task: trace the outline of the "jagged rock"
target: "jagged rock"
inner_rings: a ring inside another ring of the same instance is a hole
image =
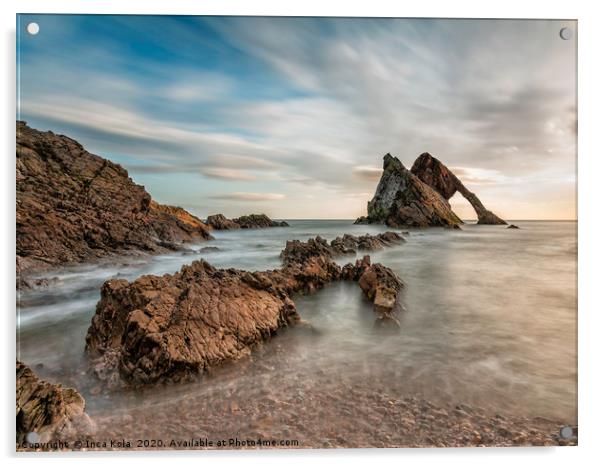
[[[452,211],[450,205],[444,197],[413,174],[396,158],[387,153],[384,157],[383,172],[374,196],[368,204],[368,217],[361,217],[354,223],[384,223],[393,227],[424,227],[429,226],[458,227],[462,222],[458,216]]]
[[[226,362],[238,359],[248,354],[254,346],[268,339],[280,329],[298,321],[299,317],[291,297],[298,293],[311,293],[331,282],[341,279],[342,270],[333,259],[334,251],[325,239],[317,237],[306,242],[288,241],[281,255],[283,267],[275,270],[252,272],[234,269],[216,269],[203,260],[196,261],[172,275],[141,277],[131,283],[125,280],[109,280],[103,285],[99,302],[86,338],[86,352],[93,359],[92,368],[98,378],[111,386],[118,386],[119,379],[132,385],[183,380]],[[366,294],[374,286],[376,291],[371,296],[384,308],[388,296],[385,289],[390,286],[390,278],[380,271],[380,263],[375,265],[371,276],[366,278]],[[372,283],[382,277],[387,282],[380,288]],[[361,280],[358,266],[351,279]],[[384,234],[390,245],[397,236]]]
[[[62,387],[39,379],[29,367],[19,361],[16,361],[16,443],[22,446],[30,432],[36,432],[40,442],[45,442],[70,439],[77,436],[82,439],[82,434],[89,434],[93,428],[92,422],[85,412],[85,402],[83,398],[75,389]]]
[[[359,279],[358,284],[366,296],[374,302],[375,311],[387,314],[393,313],[398,305],[398,297],[404,286],[403,282],[399,279],[391,269],[380,264],[372,264],[364,270]]]
[[[506,228],[511,229],[519,229],[521,228],[513,224],[510,225]]]
[[[299,319],[294,304],[278,285],[271,282],[269,274],[256,275],[236,269],[220,270],[201,260],[181,268],[181,272],[161,277],[146,275],[129,284],[126,280],[110,280],[103,285],[96,312],[86,338],[86,351],[93,358],[118,351],[118,370],[124,380],[133,384],[152,383],[165,380],[180,381],[227,361],[238,359],[250,353],[251,347],[268,338],[279,329]]]
[[[428,153],[423,153],[416,159],[410,171],[422,181],[437,191],[448,201],[457,191],[470,202],[478,217],[478,224],[506,224],[506,222],[484,207],[482,203],[476,195],[468,190],[454,173],[440,161]]]
[[[247,229],[278,227],[285,227],[289,226],[287,222],[283,221],[274,221],[264,214],[251,214],[232,219],[228,219],[222,214],[217,214],[207,217],[207,224],[216,230]]]
[[[349,234],[344,234],[343,237],[338,237],[331,241],[330,246],[334,254],[340,255],[345,254],[354,254],[360,251],[372,251],[381,249],[405,242],[405,239],[397,233],[389,231],[384,233],[372,236],[368,234],[360,236],[356,236]]]
[[[397,332],[401,327],[398,317],[400,311],[404,310],[401,300],[401,295],[405,287],[404,283],[400,280],[392,270],[380,264],[371,264],[370,256],[365,256],[361,259],[356,260],[355,264],[349,263],[342,268],[341,275],[341,279],[346,280],[357,281],[365,296],[372,301],[374,305],[373,309],[377,315],[374,325],[374,328],[379,331],[391,332]]]
[[[88,152],[77,141],[64,136],[32,129],[23,122],[17,122],[16,169],[16,247],[20,273],[32,268],[49,267],[86,261],[116,253],[120,254],[135,251],[158,253],[176,248],[183,242],[210,239],[209,229],[198,219],[180,208],[160,205],[154,202],[142,186],[135,184],[121,166]]]
[[[253,214],[242,216],[232,220],[241,226],[240,227],[244,229],[253,228],[283,227],[287,227],[290,225],[284,221],[275,221],[271,219],[265,214]]]
[[[222,214],[214,214],[216,215],[211,215],[207,217],[206,223],[211,227],[216,230],[224,230],[239,229],[240,225],[233,221],[228,219]]]

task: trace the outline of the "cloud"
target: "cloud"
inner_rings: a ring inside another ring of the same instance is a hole
[[[382,168],[371,166],[357,166],[352,169],[353,174],[358,177],[367,180],[373,181],[377,181],[381,178],[382,172]]]
[[[286,197],[278,217],[328,214],[342,197],[350,199],[372,191],[380,175],[381,156],[389,151],[409,166],[421,152],[428,151],[451,167],[460,167],[462,181],[479,186],[478,194],[488,206],[489,199],[517,199],[543,206],[550,184],[563,182],[561,192],[573,197],[576,141],[575,80],[575,42],[558,40],[558,28],[573,22],[525,21],[378,19],[247,18],[99,17],[87,23],[86,35],[77,36],[79,17],[48,16],[39,21],[55,21],[41,30],[53,32],[49,42],[28,40],[21,48],[19,109],[23,118],[78,139],[86,148],[125,164],[135,176],[154,173],[166,174],[151,180],[171,204],[183,204],[182,178],[206,177],[195,186],[195,197],[213,198],[220,179],[231,181],[236,192],[221,198],[231,204],[248,199],[254,181],[262,180],[262,188]],[[292,202],[300,188],[312,189],[313,199]],[[131,37],[140,38],[140,47],[130,47]],[[366,207],[358,201],[356,211]],[[164,34],[150,34],[160,28]]]
[[[209,196],[213,199],[224,200],[251,201],[277,201],[285,199],[287,197],[285,195],[277,193],[265,193],[243,192],[233,192],[224,194]]]
[[[205,167],[200,170],[203,175],[211,178],[215,178],[224,180],[245,181],[251,180],[255,180],[257,178],[255,176],[243,170],[232,169],[216,167]]]

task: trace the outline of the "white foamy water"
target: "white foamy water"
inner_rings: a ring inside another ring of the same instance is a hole
[[[265,386],[297,391],[301,381],[325,379],[337,396],[348,396],[359,381],[443,404],[470,403],[496,412],[549,417],[576,423],[577,364],[576,339],[577,306],[576,281],[577,249],[576,222],[538,222],[516,221],[519,231],[500,226],[464,225],[461,231],[437,229],[411,230],[405,244],[371,254],[372,260],[390,267],[407,283],[400,333],[384,336],[373,329],[375,314],[355,283],[335,283],[313,295],[295,298],[300,315],[314,326],[316,334],[294,329],[285,331],[252,357],[257,366],[251,375],[243,373],[241,363],[198,382],[168,389],[151,389],[131,397],[118,394],[87,398],[88,411],[99,416],[109,407],[124,410],[147,403],[169,407],[174,400],[193,399],[228,388],[231,392],[251,396]],[[287,240],[321,236],[330,240],[345,233],[360,234],[387,231],[383,226],[353,225],[351,221],[307,221],[290,221],[291,228],[215,232],[216,240],[193,246],[196,252],[205,247],[219,247],[217,252],[178,253],[150,258],[124,259],[117,264],[84,266],[64,271],[48,289],[22,294],[18,309],[18,357],[50,380],[78,386],[85,394],[92,382],[81,367],[85,337],[103,281],[113,277],[133,279],[141,275],[172,273],[193,260],[201,257],[218,267],[235,267],[252,271],[280,267],[279,254]],[[340,264],[355,260],[351,257],[343,257]]]

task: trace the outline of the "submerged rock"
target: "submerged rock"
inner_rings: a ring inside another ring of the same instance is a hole
[[[453,212],[447,200],[440,194],[412,173],[396,158],[387,153],[384,158],[383,172],[374,196],[372,200],[368,202],[368,215],[357,219],[355,223],[382,223],[394,227],[423,227],[432,226],[457,227],[462,223],[461,219]]]
[[[207,217],[207,224],[216,230],[247,229],[278,227],[285,227],[289,226],[287,222],[283,221],[274,221],[264,214],[251,214],[232,219],[228,219],[222,214],[217,214]]]
[[[208,227],[195,217],[179,207],[164,206],[153,201],[143,187],[134,183],[123,167],[86,151],[81,144],[70,138],[50,132],[42,132],[29,127],[25,122],[17,122],[16,167],[16,253],[20,260],[19,273],[32,269],[93,260],[103,256],[138,251],[158,253],[179,247],[180,243],[211,238]]]
[[[423,153],[417,158],[410,171],[419,178],[419,179],[433,188],[448,200],[458,191],[472,206],[478,217],[478,224],[506,224],[506,222],[490,211],[486,209],[478,197],[467,189],[460,180],[450,169],[437,159],[428,153]]]
[[[34,437],[40,442],[45,442],[69,439],[90,433],[93,428],[92,422],[85,412],[85,402],[83,398],[75,389],[62,387],[39,379],[29,367],[19,361],[16,361],[16,439],[18,446],[33,439],[26,436],[30,433],[35,433]]]

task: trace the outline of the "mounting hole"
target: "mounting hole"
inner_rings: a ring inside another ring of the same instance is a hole
[[[40,437],[38,433],[32,431],[32,432],[27,433],[26,437],[26,441],[30,444],[34,444],[40,442]]]
[[[27,32],[31,35],[37,35],[40,29],[38,23],[34,22],[32,22],[27,25]]]
[[[565,426],[561,428],[560,433],[560,437],[562,437],[564,439],[569,439],[573,437],[573,431],[572,427],[568,426]]]
[[[573,36],[573,32],[571,28],[565,27],[561,29],[560,28],[559,36],[564,40],[570,40],[572,37]]]

